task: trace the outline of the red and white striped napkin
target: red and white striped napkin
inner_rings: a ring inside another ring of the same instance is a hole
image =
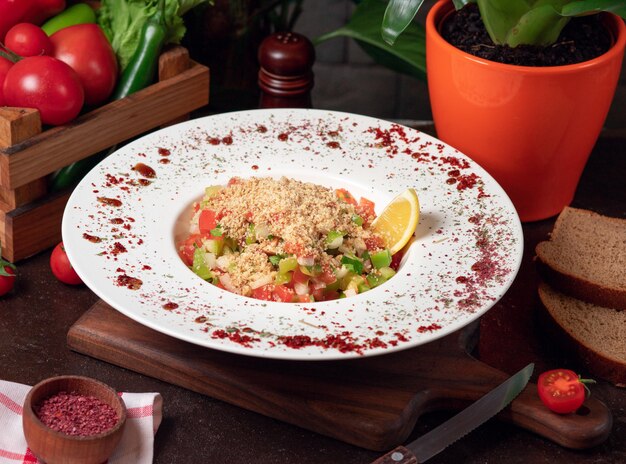
[[[154,438],[162,419],[162,396],[158,393],[121,393],[127,408],[127,420],[123,436],[112,456],[108,459],[108,464],[147,464],[152,463]],[[22,406],[31,386],[0,380],[0,464],[43,464],[30,451],[27,446],[22,427]]]

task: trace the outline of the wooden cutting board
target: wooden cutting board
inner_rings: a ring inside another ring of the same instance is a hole
[[[476,400],[506,379],[508,375],[479,361],[468,354],[469,331],[459,332],[420,347],[382,356],[340,361],[315,362],[272,360],[231,354],[201,347],[159,333],[137,323],[99,301],[72,326],[67,337],[68,345],[72,350],[328,436],[365,448],[378,451],[388,450],[404,442],[423,412],[442,409],[459,409]],[[612,417],[607,407],[598,400],[590,397],[578,414],[562,416],[551,413],[540,402],[534,384],[530,384],[498,417],[539,434],[566,447],[580,449],[595,446],[608,438],[612,425]]]

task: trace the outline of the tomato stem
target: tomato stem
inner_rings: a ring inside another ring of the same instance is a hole
[[[586,395],[586,397],[589,397],[591,394],[591,392],[588,386],[586,385],[590,384],[594,384],[598,383],[594,380],[592,379],[584,379],[580,376],[579,375],[578,381],[582,384],[585,389]]]
[[[12,63],[16,63],[22,59],[23,59],[23,57],[17,54],[12,51],[2,43],[0,41],[0,56],[5,58],[12,62]]]

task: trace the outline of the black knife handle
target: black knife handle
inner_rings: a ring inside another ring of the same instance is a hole
[[[399,446],[394,449],[371,463],[374,464],[418,464],[418,461],[414,454],[408,449],[402,446]]]

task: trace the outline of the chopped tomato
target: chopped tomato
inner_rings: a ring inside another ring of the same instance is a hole
[[[316,280],[325,284],[329,284],[334,283],[337,279],[335,275],[332,271],[328,270],[323,270],[321,274],[320,274],[315,278]]]
[[[575,412],[584,402],[586,395],[586,388],[585,383],[594,383],[594,380],[582,379],[575,372],[565,369],[556,369],[542,373],[539,377],[537,383],[538,393],[541,400],[550,410],[560,414],[565,414]]]
[[[368,198],[361,197],[358,205],[356,208],[357,213],[369,219],[370,221],[376,217],[375,208],[375,203],[367,199]]]
[[[289,288],[284,285],[275,285],[273,293],[274,299],[275,301],[288,302],[292,302],[295,295],[295,291],[293,289]]]
[[[262,286],[252,290],[252,298],[268,301],[273,301],[273,290],[274,284],[268,284],[263,286]]]
[[[293,302],[295,294],[294,290],[283,285],[268,284],[252,290],[251,296],[256,299],[268,301],[287,302]]]
[[[339,297],[339,292],[335,290],[329,290],[325,288],[320,288],[312,291],[312,295],[316,301],[328,301],[340,298]]]
[[[341,200],[347,203],[352,205],[357,206],[357,202],[350,192],[345,189],[341,188],[335,190],[337,197]]]
[[[310,295],[306,294],[304,295],[295,295],[293,302],[311,302],[311,298]]]
[[[201,233],[210,233],[210,231],[216,228],[217,224],[217,215],[215,211],[206,209],[200,213],[199,220],[199,228]]]
[[[199,234],[193,234],[186,239],[179,247],[179,255],[186,265],[191,266],[193,263],[193,258],[195,249],[202,246],[202,239],[203,237]]]
[[[383,240],[380,236],[376,235],[373,235],[364,239],[368,251],[371,251],[380,249],[384,248],[384,244]]]
[[[309,282],[310,276],[307,275],[302,272],[299,266],[293,271],[291,282],[293,284],[299,283],[303,283],[305,284]]]

